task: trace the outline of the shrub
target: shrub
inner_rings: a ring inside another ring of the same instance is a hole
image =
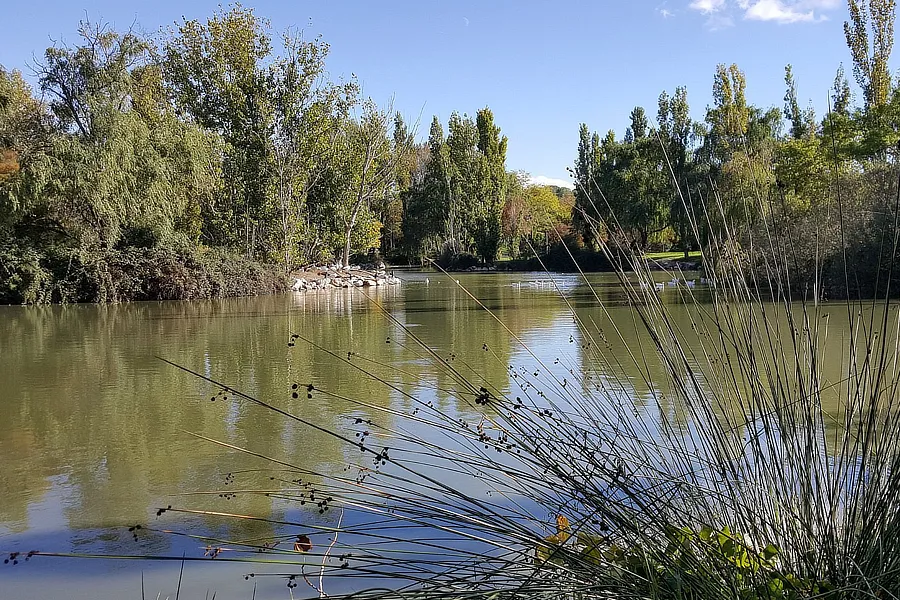
[[[32,248],[24,248],[8,243],[0,247],[0,303],[7,304],[32,304],[49,302],[52,294],[52,276],[43,265],[44,256],[38,251]]]
[[[95,251],[53,247],[42,253],[32,249],[18,250],[7,248],[0,250],[0,299],[6,303],[25,304],[57,302],[123,302],[147,300],[186,300],[277,293],[287,290],[285,274],[275,267],[261,264],[227,252],[211,250],[190,251],[154,246]]]

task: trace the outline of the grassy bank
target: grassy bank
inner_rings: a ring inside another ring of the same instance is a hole
[[[593,251],[582,248],[567,248],[562,245],[556,245],[549,252],[538,257],[500,260],[495,263],[497,270],[530,272],[546,270],[565,273],[590,272],[616,272],[616,267],[602,251]],[[702,266],[702,255],[700,251],[690,251],[686,259],[683,252],[655,252],[636,257],[639,261],[647,261],[651,268],[671,270],[679,268],[686,270],[699,270]],[[622,258],[629,261],[635,257],[629,255]]]
[[[146,300],[184,300],[243,296],[276,293],[287,289],[286,278],[281,270],[220,250],[191,249],[181,251],[169,248],[135,248],[91,252],[68,248],[38,250],[11,245],[0,248],[0,304],[33,304],[91,302],[124,302]]]

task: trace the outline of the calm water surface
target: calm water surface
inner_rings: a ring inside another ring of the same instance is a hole
[[[322,433],[274,418],[253,405],[212,398],[214,387],[161,361],[167,359],[296,413],[333,431],[371,410],[335,397],[291,398],[292,383],[309,383],[378,406],[409,410],[409,400],[303,340],[287,348],[292,332],[346,357],[410,389],[424,379],[448,390],[454,386],[438,363],[422,353],[385,311],[444,357],[452,357],[457,369],[509,390],[508,365],[528,364],[532,359],[495,321],[444,275],[408,273],[402,286],[372,290],[376,303],[357,290],[196,302],[140,303],[116,306],[0,307],[0,552],[32,550],[123,555],[156,554],[202,556],[204,544],[190,537],[163,533],[164,528],[197,535],[250,540],[292,533],[289,528],[171,512],[157,520],[156,508],[170,504],[304,521],[337,519],[266,497],[238,493],[233,499],[195,493],[221,489],[228,473],[240,473],[240,485],[263,490],[273,485],[259,460],[197,438],[194,433],[323,473],[338,473],[348,461],[346,445]],[[140,598],[142,573],[147,597],[174,597],[179,564],[128,560],[36,558],[16,565],[0,563],[0,598]],[[560,357],[561,368],[585,368],[577,332],[567,305],[544,274],[466,274],[458,279],[500,317],[515,335],[545,360]],[[283,579],[259,577],[246,581],[243,574],[267,569],[210,561],[187,563],[180,597],[250,598],[256,584],[256,598],[288,598]],[[597,275],[591,279],[610,316],[598,309],[590,291],[573,276],[553,276],[569,303],[602,327],[611,317],[626,339],[634,333],[634,320],[613,277]],[[687,309],[679,305],[677,292],[665,290],[675,319],[688,323]],[[636,402],[647,391],[635,374]],[[126,528],[143,523],[137,543]],[[612,339],[609,353],[623,353],[625,347]],[[435,394],[434,402],[453,403],[451,395]]]

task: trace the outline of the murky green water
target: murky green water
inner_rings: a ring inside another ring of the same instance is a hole
[[[410,411],[409,399],[338,360],[350,351],[352,364],[396,382],[399,390],[427,380],[446,392],[434,392],[433,402],[452,403],[452,384],[438,358],[423,353],[409,336],[413,334],[460,370],[502,389],[510,385],[508,367],[533,360],[517,341],[447,277],[409,272],[402,286],[371,290],[372,299],[355,290],[204,302],[142,303],[118,306],[0,307],[0,552],[33,550],[76,553],[185,555],[202,558],[204,544],[191,538],[163,533],[163,529],[231,539],[262,539],[289,532],[267,524],[170,513],[157,520],[155,508],[170,505],[239,513],[334,520],[266,496],[236,493],[234,499],[194,493],[222,489],[227,473],[240,473],[240,484],[256,490],[274,486],[270,472],[257,472],[263,461],[192,435],[214,439],[320,473],[340,472],[346,462],[347,445],[319,431],[272,417],[251,403],[211,398],[216,390],[198,377],[167,364],[166,359],[262,399],[331,430],[372,412],[368,405]],[[544,274],[466,274],[458,279],[501,318],[507,328],[536,354],[550,361],[560,357],[560,369],[583,369],[587,363],[569,305],[601,327],[617,326],[625,341],[610,336],[609,356],[624,356],[636,324],[613,277],[595,275],[591,281],[610,314],[599,311],[590,292],[575,276],[555,276],[565,301]],[[39,557],[16,565],[0,565],[0,598],[140,598],[142,573],[147,597],[174,596],[179,564]],[[250,598],[257,584],[256,598],[287,598],[283,579],[256,577],[246,582],[247,565],[207,562],[186,564],[181,598],[199,598],[215,591],[217,599]],[[690,329],[687,309],[678,304],[678,294],[667,290],[673,319]],[[291,384],[312,383],[333,393],[307,398],[303,386],[295,400]],[[636,400],[649,390],[635,376]],[[142,523],[137,542],[126,528]],[[287,347],[292,332],[302,336],[293,348]]]

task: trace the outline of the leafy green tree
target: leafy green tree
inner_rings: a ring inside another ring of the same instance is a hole
[[[529,175],[523,171],[507,173],[507,193],[501,215],[501,228],[503,237],[509,250],[509,254],[514,257],[521,255],[521,243],[527,229],[527,220],[525,192]]]
[[[636,106],[630,114],[630,125],[626,134],[626,142],[629,143],[641,140],[647,136],[648,122],[645,110],[641,106]],[[627,134],[629,131],[631,140]]]
[[[837,71],[832,89],[831,102],[832,100],[832,110],[838,114],[849,116],[850,112],[850,107],[852,100],[852,96],[848,80],[844,72],[843,65],[840,65]]]
[[[52,147],[54,133],[46,106],[33,97],[32,90],[18,71],[7,71],[0,65],[0,232],[8,226],[27,223],[30,227],[53,231],[53,223],[42,222],[46,212],[39,214],[34,210],[41,202],[40,188],[47,168],[48,152]]]
[[[414,141],[414,136],[406,124],[401,114],[397,112],[394,117],[393,145],[398,153],[395,171],[395,187],[393,193],[387,197],[379,208],[379,218],[383,225],[382,229],[381,252],[386,255],[394,251],[401,243],[403,232],[403,195],[411,188],[413,176],[418,166],[418,148]]]
[[[783,210],[792,214],[825,204],[829,197],[829,189],[833,179],[831,162],[828,157],[827,146],[823,147],[823,141],[815,137],[803,137],[805,138],[787,140],[777,146],[774,160],[775,176],[783,197]]]
[[[896,4],[895,0],[848,0],[850,21],[844,21],[844,31],[847,45],[850,51],[854,65],[854,76],[863,92],[866,110],[877,109],[887,103],[892,83],[888,62],[892,51]]]
[[[507,138],[500,135],[500,128],[495,125],[493,115],[487,107],[478,111],[476,121],[478,136],[477,148],[479,153],[479,161],[477,190],[473,205],[474,209],[472,233],[476,250],[481,259],[486,262],[493,262],[496,258],[501,239],[501,215],[506,196],[507,176],[505,165],[506,160]]]
[[[402,224],[404,245],[407,252],[414,256],[420,256],[424,253],[426,244],[432,243],[438,246],[438,241],[445,232],[449,230],[447,226],[450,206],[449,157],[449,149],[444,139],[443,129],[438,118],[434,117],[431,124],[428,142],[415,153],[415,168],[411,170],[409,189],[402,193],[403,211],[403,219]]]
[[[594,184],[595,151],[591,138],[591,133],[586,123],[581,123],[579,129],[578,155],[575,162],[574,177],[575,188],[574,193],[575,198],[572,216],[572,223],[575,230],[582,238],[586,244],[593,245],[593,236],[589,219],[597,217],[594,202],[593,204],[591,194]]]
[[[326,171],[314,189],[319,224],[333,223],[330,239],[326,239],[326,244],[339,248],[342,265],[349,266],[352,249],[363,252],[379,246],[381,224],[377,219],[376,207],[392,194],[395,189],[397,166],[407,151],[405,138],[395,145],[388,133],[392,113],[379,109],[371,100],[364,103],[359,118],[344,120],[336,140],[336,151],[329,154]]]
[[[272,177],[268,131],[273,127],[273,111],[264,61],[271,58],[272,46],[268,22],[256,16],[253,11],[236,4],[228,11],[221,10],[204,22],[186,19],[172,32],[163,49],[162,62],[166,85],[180,115],[222,136],[226,144],[223,168],[223,189],[212,211],[205,220],[205,238],[211,243],[241,247],[251,256],[268,247],[276,234],[283,240],[277,229],[279,206],[271,198]],[[304,57],[316,61],[316,55]]]
[[[781,112],[775,108],[765,111],[755,107],[749,107],[746,132],[742,148],[731,153],[728,160],[722,165],[716,182],[720,200],[722,204],[712,221],[714,227],[727,225],[732,228],[751,225],[760,214],[769,210],[771,196],[775,183],[775,177],[772,166],[774,162],[782,118]]]
[[[598,208],[599,218],[608,227],[606,234],[617,239],[619,243],[645,248],[652,234],[659,232],[667,226],[668,196],[671,186],[667,179],[668,175],[661,167],[662,154],[658,140],[645,136],[630,143],[626,141],[617,142],[613,130],[609,132],[593,153],[594,164],[592,168],[594,185],[591,192],[591,204]]]
[[[809,136],[809,120],[804,112],[800,109],[797,92],[796,83],[793,74],[792,66],[789,63],[785,68],[785,82],[787,90],[784,97],[784,113],[791,125],[790,134],[794,139],[801,139]]]
[[[332,84],[325,79],[325,61],[330,47],[319,38],[309,41],[287,33],[283,40],[284,54],[273,63],[268,72],[267,87],[272,107],[268,136],[275,202],[280,236],[272,236],[268,254],[271,260],[279,260],[288,268],[292,267],[296,259],[307,260],[317,255],[319,238],[313,231],[316,225],[310,222],[306,204],[309,191],[323,172],[329,154],[336,151],[336,141],[342,120],[346,118],[351,107],[355,103],[358,89],[354,80],[344,84]]]
[[[475,122],[468,116],[453,112],[450,117],[448,125],[446,174],[449,186],[449,200],[447,225],[450,247],[456,252],[470,249],[473,231],[475,227],[475,205],[480,165],[478,150],[479,134]]]
[[[706,120],[709,126],[709,136],[713,151],[713,158],[721,164],[727,161],[732,153],[741,149],[749,126],[751,112],[745,97],[746,80],[743,72],[734,64],[728,67],[720,63],[716,69],[713,86],[713,106],[707,110]]]
[[[568,232],[575,198],[569,190],[557,193],[560,188],[527,184],[528,174],[523,172],[508,173],[507,196],[503,212],[503,224],[504,236],[509,240],[512,255],[531,255],[536,251],[548,251],[551,245]]]
[[[82,246],[112,247],[130,232],[142,232],[141,237],[161,241],[178,232],[196,240],[198,222],[190,217],[195,208],[213,193],[219,183],[217,138],[177,119],[170,110],[146,115],[147,105],[133,102],[135,98],[147,96],[145,74],[151,59],[149,45],[129,32],[122,34],[83,22],[80,31],[83,44],[77,47],[56,46],[48,49],[38,74],[42,91],[52,99],[51,107],[66,135],[57,136],[49,153],[51,158],[40,193],[44,196],[56,221]]]
[[[660,166],[671,184],[669,195],[669,221],[679,236],[679,241],[686,256],[696,241],[691,223],[695,221],[689,196],[693,182],[692,172],[696,166],[692,163],[691,141],[694,135],[694,124],[691,118],[686,88],[680,85],[670,98],[664,91],[660,96],[658,119],[659,143],[666,154],[661,157]]]
[[[546,251],[555,240],[552,232],[556,230],[562,234],[561,230],[567,223],[570,216],[570,209],[554,191],[548,186],[530,186],[525,189],[525,196],[527,233],[531,238],[532,245],[536,247],[541,243]]]

